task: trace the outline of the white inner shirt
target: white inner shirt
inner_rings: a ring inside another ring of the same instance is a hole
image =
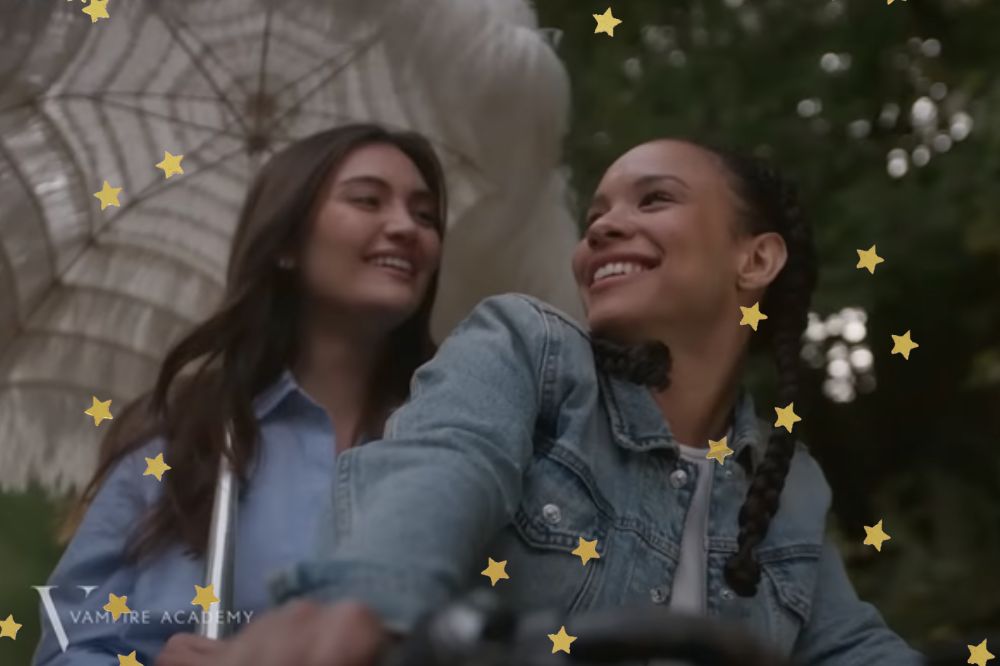
[[[712,466],[718,464],[715,460],[707,459],[708,448],[697,448],[679,443],[680,456],[698,467],[697,484],[694,490],[686,518],[681,543],[681,553],[674,577],[671,597],[668,605],[674,611],[704,614],[706,610],[707,568],[707,532],[713,470]],[[732,433],[727,433],[727,443]]]

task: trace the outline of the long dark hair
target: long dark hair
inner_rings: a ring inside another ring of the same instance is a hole
[[[164,459],[173,469],[162,478],[162,496],[144,517],[126,556],[135,560],[158,551],[173,542],[182,542],[194,556],[205,553],[218,463],[224,451],[224,426],[230,423],[234,450],[228,456],[238,477],[244,482],[259,445],[259,431],[252,404],[253,398],[299,358],[300,310],[303,298],[299,272],[278,266],[282,256],[300,256],[323,186],[348,155],[360,147],[375,144],[393,145],[409,157],[421,174],[438,204],[439,233],[443,234],[447,208],[445,182],[440,162],[428,141],[416,133],[391,131],[373,124],[355,124],[326,130],[292,143],[273,156],[256,175],[243,204],[232,245],[224,298],[217,312],[186,335],[166,353],[153,390],[130,404],[115,420],[102,443],[97,470],[65,524],[62,537],[69,537],[114,465],[158,434],[165,439]],[[391,333],[385,354],[379,363],[361,417],[362,432],[380,434],[389,411],[407,398],[410,376],[435,350],[429,322],[438,284],[436,272],[416,313]],[[193,363],[193,372],[182,374]]]
[[[756,236],[769,231],[779,233],[786,243],[788,254],[786,264],[768,287],[761,303],[761,310],[768,316],[750,342],[751,351],[763,346],[769,347],[776,366],[778,382],[778,404],[783,407],[797,399],[802,371],[800,345],[818,272],[811,228],[801,208],[795,186],[764,161],[707,144],[691,142],[717,156],[721,161],[740,202],[739,223],[745,231]],[[727,584],[740,596],[754,596],[762,573],[752,550],[765,539],[772,518],[776,512],[794,451],[795,437],[784,428],[774,428],[770,436],[763,459],[756,469],[739,515],[738,551],[726,561],[724,573]],[[608,340],[596,339],[593,344],[598,364],[604,371],[661,389],[669,385],[670,353],[663,344],[655,343],[625,347]]]

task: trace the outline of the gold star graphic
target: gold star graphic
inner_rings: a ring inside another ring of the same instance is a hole
[[[902,336],[891,335],[894,345],[891,354],[895,354],[898,353],[903,355],[904,359],[908,360],[910,351],[920,346],[910,339],[911,331],[907,330]]]
[[[114,621],[117,621],[122,614],[126,614],[131,612],[126,603],[127,601],[127,596],[119,597],[110,592],[109,597],[109,602],[103,606],[103,610],[111,613]]]
[[[105,210],[109,206],[120,206],[118,197],[122,189],[121,187],[115,188],[111,186],[107,180],[104,180],[102,190],[93,195],[101,201],[101,211]]]
[[[169,152],[165,151],[164,159],[155,166],[163,170],[167,179],[176,174],[183,174],[184,172],[180,163],[184,156],[182,155],[173,155]]]
[[[785,427],[788,432],[792,432],[792,430],[794,423],[801,421],[801,418],[794,413],[794,401],[784,408],[774,408],[778,416],[774,426],[777,427]]]
[[[596,550],[597,540],[589,541],[584,540],[582,537],[579,537],[579,543],[577,548],[571,553],[580,557],[583,565],[586,565],[590,559],[599,559],[600,557]]]
[[[895,0],[887,0],[887,5],[891,5],[894,1]],[[905,1],[907,0],[903,0]]]
[[[871,274],[874,274],[876,265],[884,262],[884,259],[878,256],[876,252],[876,246],[872,245],[868,250],[857,250],[859,257],[859,261],[856,267],[859,269],[864,268],[868,269]]]
[[[106,8],[108,0],[91,0],[89,5],[88,5],[82,9],[83,13],[87,14],[91,17],[92,23],[97,22],[99,18],[109,19],[110,18]]]
[[[705,457],[708,459],[715,459],[721,466],[726,457],[734,453],[734,451],[727,446],[727,437],[723,437],[722,439],[717,441],[709,440],[709,450]]]
[[[99,426],[103,420],[114,419],[110,411],[110,407],[112,400],[100,401],[94,396],[92,396],[92,406],[83,413],[93,418],[95,426]]]
[[[136,651],[133,650],[129,655],[125,656],[121,655],[117,655],[119,662],[119,666],[144,666],[136,659]]]
[[[209,586],[203,587],[195,585],[196,591],[196,596],[191,603],[193,605],[201,605],[203,609],[206,613],[212,604],[219,602],[219,599],[215,596],[213,583],[208,585]]]
[[[612,15],[612,11],[610,7],[602,14],[592,14],[597,23],[594,34],[605,33],[613,38],[613,31],[616,26],[623,22]]]
[[[567,634],[565,627],[561,626],[559,632],[555,634],[548,634],[548,638],[553,642],[552,655],[558,651],[563,651],[570,655],[570,644],[578,638]]]
[[[142,476],[151,475],[155,476],[158,481],[162,481],[162,474],[173,468],[164,462],[163,457],[163,453],[161,452],[154,458],[150,458],[146,457],[147,467]]]
[[[866,537],[862,545],[871,545],[875,547],[878,552],[880,552],[883,542],[892,539],[889,535],[883,531],[883,521],[881,520],[873,526],[864,526],[866,533]]]
[[[967,662],[969,664],[974,664],[977,666],[986,666],[987,661],[994,659],[995,656],[987,650],[987,641],[984,639],[980,644],[975,646],[971,645],[966,645],[970,652],[970,655]]]
[[[491,586],[495,586],[498,581],[502,579],[509,579],[509,575],[506,573],[505,568],[507,560],[498,562],[493,560],[492,558],[488,558],[488,566],[481,574],[490,578],[491,582]]]
[[[13,616],[9,614],[6,620],[0,621],[0,638],[9,638],[15,641],[18,632],[22,625],[15,622]]]
[[[759,302],[749,308],[742,306],[739,307],[743,315],[739,325],[749,325],[756,332],[759,321],[769,318],[759,311]]]

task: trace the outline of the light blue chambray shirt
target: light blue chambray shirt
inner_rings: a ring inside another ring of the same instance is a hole
[[[163,488],[154,476],[144,476],[145,459],[163,451],[163,440],[157,437],[114,467],[50,578],[52,606],[62,624],[68,644],[64,653],[44,603],[40,612],[43,634],[34,659],[36,666],[107,666],[117,662],[114,655],[135,652],[140,663],[151,664],[171,634],[195,630],[191,615],[201,618],[201,607],[192,605],[196,584],[204,585],[204,560],[190,558],[177,543],[151,561],[136,566],[123,560],[123,550],[143,510],[158,498]],[[278,380],[255,398],[254,406],[261,432],[261,445],[238,509],[234,579],[234,608],[243,624],[273,605],[267,590],[269,578],[311,554],[318,545],[320,515],[329,514],[335,452],[334,430],[325,410],[315,403],[286,370]],[[111,594],[127,597],[127,604],[134,614],[114,622],[102,609]],[[89,594],[78,586],[94,586]]]

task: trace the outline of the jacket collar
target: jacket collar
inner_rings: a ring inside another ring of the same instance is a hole
[[[669,451],[674,458],[680,453],[677,443],[649,388],[600,372],[598,372],[601,391],[616,442],[624,448],[637,451],[663,449]],[[727,443],[734,452],[733,458],[739,461],[751,475],[762,460],[767,441],[756,415],[753,399],[747,388],[741,385],[733,411],[732,440]]]

